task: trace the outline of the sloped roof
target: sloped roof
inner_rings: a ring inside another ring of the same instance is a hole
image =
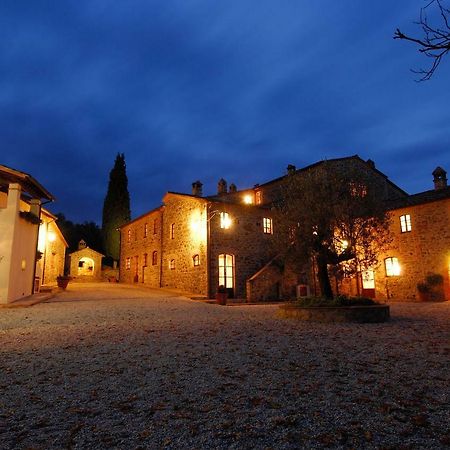
[[[35,179],[30,175],[24,172],[19,171],[0,164],[0,186],[5,187],[11,183],[18,183],[21,187],[24,192],[35,198],[48,200],[53,202],[56,198],[48,191]]]
[[[408,207],[446,199],[450,198],[450,186],[442,189],[435,189],[426,191],[412,195],[409,195],[408,197],[396,199],[388,202],[388,209],[396,209]]]

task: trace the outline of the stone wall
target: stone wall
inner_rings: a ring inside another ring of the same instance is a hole
[[[74,281],[97,281],[101,279],[102,272],[101,271],[102,266],[101,263],[103,255],[96,251],[88,247],[74,252],[70,254],[70,271],[69,275],[73,278]],[[82,258],[88,258],[92,259],[94,263],[92,272],[88,274],[81,274],[79,268],[79,263]]]
[[[142,283],[147,286],[152,287],[160,287],[161,269],[161,247],[162,225],[162,210],[158,208],[138,218],[121,228],[120,281],[127,283]]]
[[[270,210],[251,205],[217,203],[211,204],[210,236],[210,255],[211,259],[210,268],[211,272],[210,277],[211,294],[215,294],[219,285],[219,271],[218,262],[220,253],[234,255],[235,265],[234,275],[235,281],[234,294],[235,298],[246,298],[246,281],[263,267],[274,256],[273,241],[273,235],[263,233],[263,217],[271,218]],[[220,228],[220,212],[228,212],[232,224],[229,229]],[[276,228],[273,229],[276,234]]]
[[[180,289],[185,292],[208,296],[208,254],[207,249],[208,231],[207,227],[208,207],[208,202],[203,198],[186,195],[167,194],[164,199],[162,246],[163,250],[161,287]]]
[[[450,268],[450,198],[418,205],[403,208],[392,211],[392,222],[391,229],[393,237],[389,250],[380,255],[380,264],[375,274],[376,288],[376,298],[393,299],[418,300],[417,284],[423,281],[428,274],[438,274],[443,275],[446,299],[450,300],[449,276]],[[384,260],[389,257],[397,257],[400,267],[400,275],[388,277],[386,273]],[[402,233],[400,227],[400,216],[409,214],[411,218],[411,231]]]

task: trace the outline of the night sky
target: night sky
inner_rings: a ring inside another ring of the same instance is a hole
[[[438,164],[450,172],[450,59],[444,61],[431,81],[419,84],[410,69],[428,67],[429,61],[412,44],[391,39],[397,27],[414,34],[422,0],[325,0],[321,1],[225,0],[143,0],[9,1],[0,2],[0,163],[30,173],[58,198],[50,209],[76,221],[94,220],[99,223],[109,175],[117,152],[125,152],[133,218],[158,205],[166,190],[191,192],[191,183],[199,178],[204,184],[204,194],[214,194],[219,177],[244,189],[282,175],[289,163],[300,167],[322,159],[354,155],[374,159],[376,166],[407,192],[414,193],[433,188],[431,173]]]

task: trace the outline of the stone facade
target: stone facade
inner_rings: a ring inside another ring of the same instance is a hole
[[[130,222],[121,228],[120,281],[127,283],[142,283],[150,287],[161,287],[161,263],[162,221],[162,208],[158,208]]]
[[[428,275],[441,274],[444,284],[443,286],[446,300],[450,300],[450,287],[449,283],[450,271],[450,189],[448,188],[441,193],[447,194],[447,198],[443,195],[441,199],[414,204],[393,210],[391,229],[393,240],[388,251],[381,255],[378,268],[375,273],[376,293],[376,298],[391,299],[420,300],[417,285],[423,282]],[[385,262],[387,258],[397,258],[400,274],[391,276],[387,275]],[[408,215],[410,219],[410,231],[402,231],[400,217],[406,218]]]
[[[299,170],[289,165],[287,175],[252,188],[238,191],[232,183],[227,191],[227,182],[221,178],[218,184],[218,194],[202,198],[202,185],[198,180],[193,184],[193,195],[169,192],[165,195],[162,206],[124,225],[121,229],[120,281],[128,283],[140,282],[149,286],[176,289],[212,298],[220,285],[225,285],[230,296],[256,301],[295,297],[299,285],[305,286],[304,291],[316,295],[320,294],[314,266],[299,269],[276,261],[276,251],[272,241],[278,229],[270,207],[283,195],[282,185],[286,176],[299,176],[320,166],[320,162]],[[357,156],[327,161],[331,170],[355,170],[365,173],[389,206],[392,214],[392,230],[394,238],[388,252],[380,256],[380,263],[374,270],[372,283],[370,276],[346,279],[334,286],[336,291],[354,294],[362,294],[383,298],[416,299],[417,283],[430,273],[443,275],[447,299],[449,288],[450,252],[449,235],[449,197],[446,193],[445,172],[439,171],[439,199],[430,194],[410,196],[377,170],[372,161],[364,161]],[[400,275],[386,276],[385,258],[395,258],[403,268]],[[413,226],[410,232],[403,233],[399,231],[400,216],[410,215]],[[151,259],[156,253],[157,259]]]
[[[85,247],[70,254],[70,271],[69,275],[72,277],[73,281],[81,281],[85,282],[92,281],[99,281],[102,276],[102,258],[104,255],[88,247]]]

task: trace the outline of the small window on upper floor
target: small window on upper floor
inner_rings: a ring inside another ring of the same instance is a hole
[[[385,264],[386,276],[389,277],[395,276],[399,276],[401,271],[400,268],[399,261],[398,263],[398,258],[394,257],[390,257],[385,259]]]
[[[127,242],[130,243],[131,243],[131,229],[128,229],[127,234]]]
[[[144,238],[146,238],[148,234],[148,225],[146,222],[144,225]]]
[[[143,266],[146,267],[147,267],[147,255],[148,257],[147,253],[144,253],[143,258]]]
[[[175,235],[175,223],[172,223],[171,226],[170,233],[171,239],[174,239]]]
[[[201,265],[200,264],[200,259],[198,254],[197,254],[193,256],[193,263],[194,267]]]
[[[157,265],[157,260],[158,256],[157,251],[153,251],[152,256],[152,265]]]
[[[262,192],[260,191],[256,191],[255,196],[255,201],[256,205],[258,205],[262,204]]]
[[[138,233],[137,234],[137,229],[135,229],[134,232],[134,240],[137,241],[137,237]]]
[[[263,230],[265,234],[273,234],[273,228],[272,219],[270,218],[263,218]]]
[[[411,216],[408,214],[400,216],[401,233],[410,232],[412,228],[411,225]]]
[[[175,268],[175,259],[171,259],[169,262],[169,268],[170,270],[174,270]]]
[[[126,258],[125,266],[126,270],[129,270],[131,267],[131,258],[129,257]]]
[[[155,219],[153,223],[153,234],[157,234],[158,233],[158,229],[159,225],[158,219]]]
[[[226,212],[221,212],[220,215],[220,228],[225,229],[229,229],[231,225],[231,220],[229,214]]]

